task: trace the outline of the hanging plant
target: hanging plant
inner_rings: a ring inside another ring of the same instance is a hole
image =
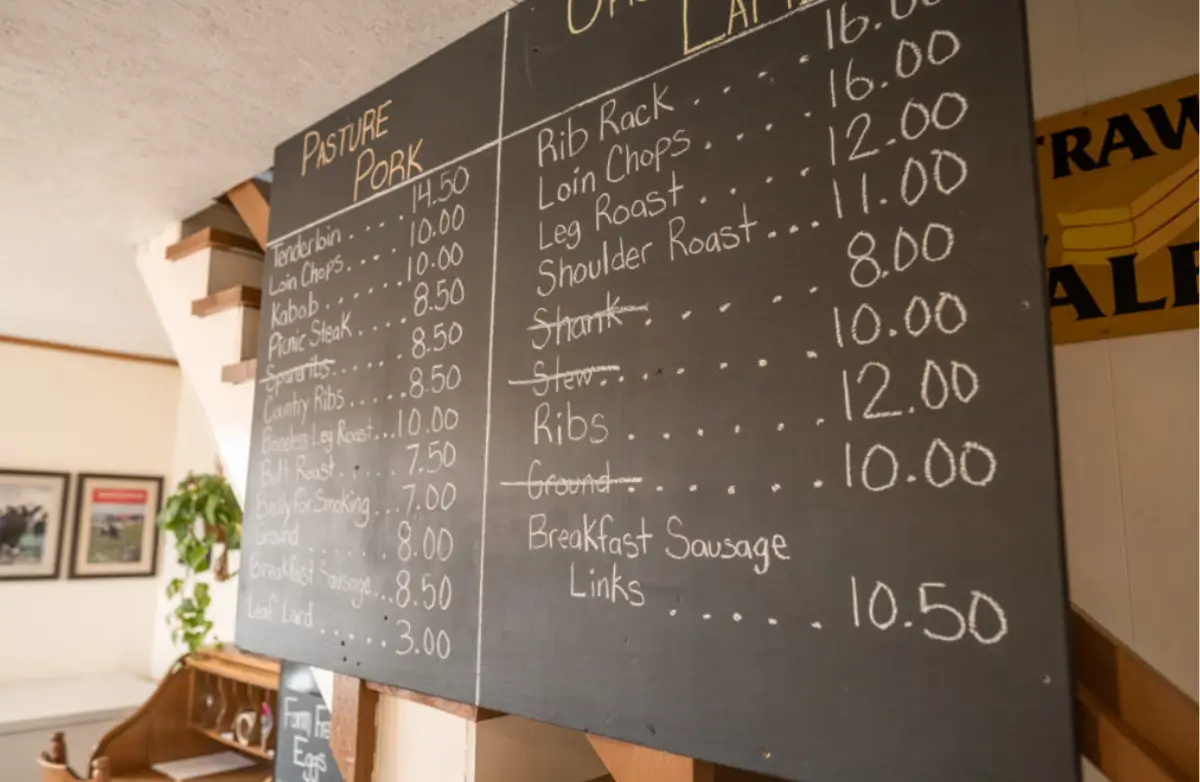
[[[169,600],[179,599],[179,603],[167,617],[174,643],[183,642],[192,653],[203,646],[214,625],[206,614],[211,602],[209,584],[197,580],[196,576],[211,570],[216,581],[226,581],[234,575],[229,572],[228,553],[240,549],[242,512],[230,485],[222,474],[197,475],[189,473],[167,500],[158,520],[159,527],[173,537],[177,560],[184,568],[184,577],[173,579],[167,586],[166,595]]]

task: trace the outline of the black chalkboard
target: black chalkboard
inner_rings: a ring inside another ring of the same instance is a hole
[[[437,695],[790,779],[1076,779],[1050,363],[1021,2],[969,4],[949,0],[601,3],[560,0],[525,3],[278,148],[238,631],[241,646]]]
[[[320,691],[311,666],[284,660],[281,667],[280,686],[277,703],[276,751],[274,777],[275,782],[343,782],[330,747],[331,712]]]

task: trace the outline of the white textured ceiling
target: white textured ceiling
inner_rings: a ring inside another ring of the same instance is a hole
[[[157,355],[171,355],[168,343],[134,265],[135,245],[201,208],[227,188],[270,166],[275,144],[512,6],[511,0],[0,0],[0,334]]]

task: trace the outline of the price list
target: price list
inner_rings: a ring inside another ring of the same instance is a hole
[[[976,6],[957,0],[628,4],[560,0],[526,3],[279,148],[282,221],[273,225],[255,433],[239,643],[414,690],[790,779],[1071,779],[1075,773],[1053,407],[1021,3]],[[413,106],[416,91],[438,109]]]

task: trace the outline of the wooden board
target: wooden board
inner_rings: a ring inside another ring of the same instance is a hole
[[[1070,779],[1076,776],[1046,305],[1021,2],[982,6],[906,0],[788,5],[668,4],[527,2],[283,144],[276,155],[238,635],[239,645],[429,695],[543,720],[672,753],[793,779]]]

